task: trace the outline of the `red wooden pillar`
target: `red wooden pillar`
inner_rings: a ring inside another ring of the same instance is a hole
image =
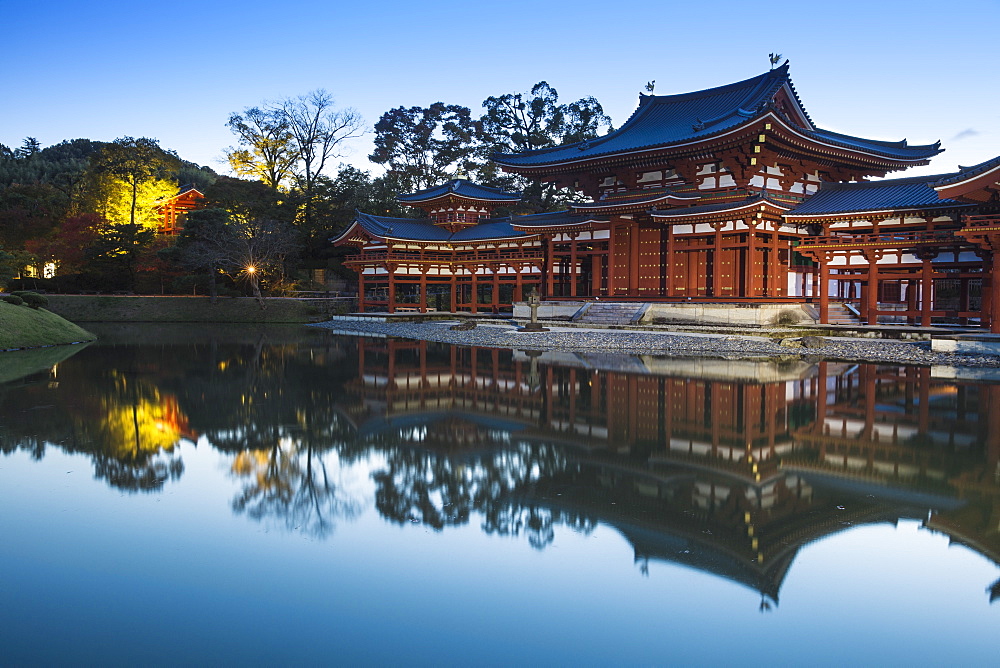
[[[867,279],[867,290],[863,293],[866,298],[864,316],[868,325],[877,325],[879,290],[879,277],[878,262],[881,258],[883,253],[879,250],[865,250],[864,255],[868,262]]]
[[[746,235],[747,241],[745,250],[744,275],[744,288],[745,292],[743,296],[748,298],[756,296],[755,245],[755,233],[756,235],[755,221],[748,219],[744,221],[749,228]]]
[[[712,296],[718,297],[722,295],[721,285],[722,277],[721,267],[722,253],[722,228],[724,224],[717,222],[712,224],[714,232],[712,255],[713,259],[712,264]]]
[[[420,284],[420,299],[419,308],[421,313],[427,313],[427,267],[421,267]]]
[[[554,292],[555,268],[554,245],[554,238],[550,235],[545,237],[544,243],[545,261],[545,266],[544,297],[552,297]]]
[[[515,287],[513,299],[514,302],[518,302],[523,301],[523,278],[522,274],[525,267],[524,263],[516,265],[515,283]]]
[[[618,225],[612,223],[609,227],[609,233],[607,257],[607,296],[611,297],[615,295],[616,280],[615,282],[616,252],[616,238]]]
[[[674,228],[672,224],[666,224],[667,243],[667,259],[666,266],[662,268],[666,273],[666,296],[671,297],[676,295],[674,280],[675,273],[676,273]]]
[[[785,290],[782,280],[783,272],[781,271],[779,245],[780,246],[779,228],[780,223],[774,220],[773,224],[774,228],[769,262],[770,279],[769,281],[771,297],[782,297]]]
[[[470,309],[473,314],[477,313],[478,297],[478,265],[472,265],[472,271]]]
[[[918,309],[918,281],[912,280],[908,280],[907,283],[906,309],[910,314],[915,313]],[[907,317],[908,324],[914,325],[919,321],[915,316],[911,315]]]
[[[570,254],[570,297],[576,297],[578,292],[577,279],[578,275],[577,266],[578,261],[577,246],[577,233],[571,233],[570,238],[571,251]]]
[[[394,267],[390,267],[388,275],[388,286],[387,305],[389,313],[394,313],[395,307],[395,290]]]
[[[830,274],[829,265],[832,258],[832,253],[817,253],[817,260],[819,264],[819,276],[818,283],[819,305],[820,315],[819,320],[820,324],[829,324],[829,292]]]
[[[456,273],[457,269],[453,264],[450,268],[451,273],[450,284],[450,305],[449,303],[450,312],[454,313],[457,312],[457,290],[458,286]]]
[[[360,267],[358,271],[358,312],[362,313],[365,312],[365,286],[364,267]]]
[[[927,327],[931,326],[931,314],[933,302],[933,270],[931,261],[938,253],[924,250],[917,254],[922,263],[921,270],[921,326]]]
[[[495,264],[491,266],[492,276],[492,284],[491,307],[495,313],[498,309],[500,304],[499,275],[499,264]]]

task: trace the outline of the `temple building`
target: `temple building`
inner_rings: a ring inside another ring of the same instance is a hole
[[[1000,290],[992,287],[993,248],[1000,243],[1000,157],[953,174],[884,180],[887,174],[926,164],[942,150],[939,143],[923,145],[860,138],[823,130],[813,122],[790,82],[788,62],[759,76],[717,88],[676,95],[641,95],[637,110],[620,128],[602,137],[547,149],[492,156],[502,170],[574,190],[591,199],[560,212],[493,218],[493,209],[516,201],[517,196],[461,180],[398,198],[402,203],[423,209],[426,217],[419,220],[362,215],[333,243],[354,245],[361,251],[347,263],[359,273],[361,310],[438,309],[474,311],[508,309],[534,286],[549,304],[563,301],[568,315],[595,299],[644,307],[660,317],[690,319],[690,306],[718,304],[759,310],[758,323],[781,312],[816,322],[933,324],[939,322],[974,324],[1000,331]]]
[[[188,212],[201,206],[205,196],[191,184],[180,187],[177,194],[170,197],[161,199],[156,204],[161,217],[157,232],[162,235],[175,236],[180,233],[183,228],[184,215]]]

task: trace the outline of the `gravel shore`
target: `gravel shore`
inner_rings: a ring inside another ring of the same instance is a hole
[[[515,326],[503,324],[480,324],[472,330],[458,331],[449,328],[460,321],[387,322],[336,320],[316,325],[339,333],[398,337],[471,346],[552,351],[602,352],[680,357],[771,358],[807,357],[841,361],[964,367],[1000,367],[1000,357],[991,355],[969,355],[931,352],[929,341],[917,341],[836,337],[824,337],[822,346],[806,348],[781,346],[778,340],[763,336],[576,328],[554,326],[548,333],[521,333]]]

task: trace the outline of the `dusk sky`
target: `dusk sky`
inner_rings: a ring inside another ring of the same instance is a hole
[[[791,60],[791,78],[813,121],[825,129],[876,139],[930,143],[940,139],[946,151],[927,166],[906,174],[944,173],[1000,155],[1000,93],[997,86],[999,0],[822,2],[594,2],[550,3],[516,0],[501,3],[439,2],[221,1],[154,3],[114,0],[90,2],[0,0],[6,59],[0,74],[0,142],[13,148],[32,135],[45,146],[78,137],[107,141],[125,135],[152,137],[189,160],[226,172],[222,150],[234,141],[225,123],[229,114],[266,101],[326,88],[342,107],[356,108],[371,128],[382,113],[396,106],[426,106],[436,101],[467,106],[478,116],[485,97],[526,90],[546,79],[566,102],[593,94],[618,127],[629,117],[647,81],[656,80],[656,94],[671,94],[712,87],[755,76],[768,69],[768,52],[777,51]],[[345,161],[367,169],[373,134],[353,143]]]

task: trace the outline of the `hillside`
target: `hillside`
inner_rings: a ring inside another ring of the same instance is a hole
[[[74,343],[95,340],[95,336],[61,317],[43,309],[33,309],[23,305],[17,306],[0,301],[0,351],[7,350]]]

